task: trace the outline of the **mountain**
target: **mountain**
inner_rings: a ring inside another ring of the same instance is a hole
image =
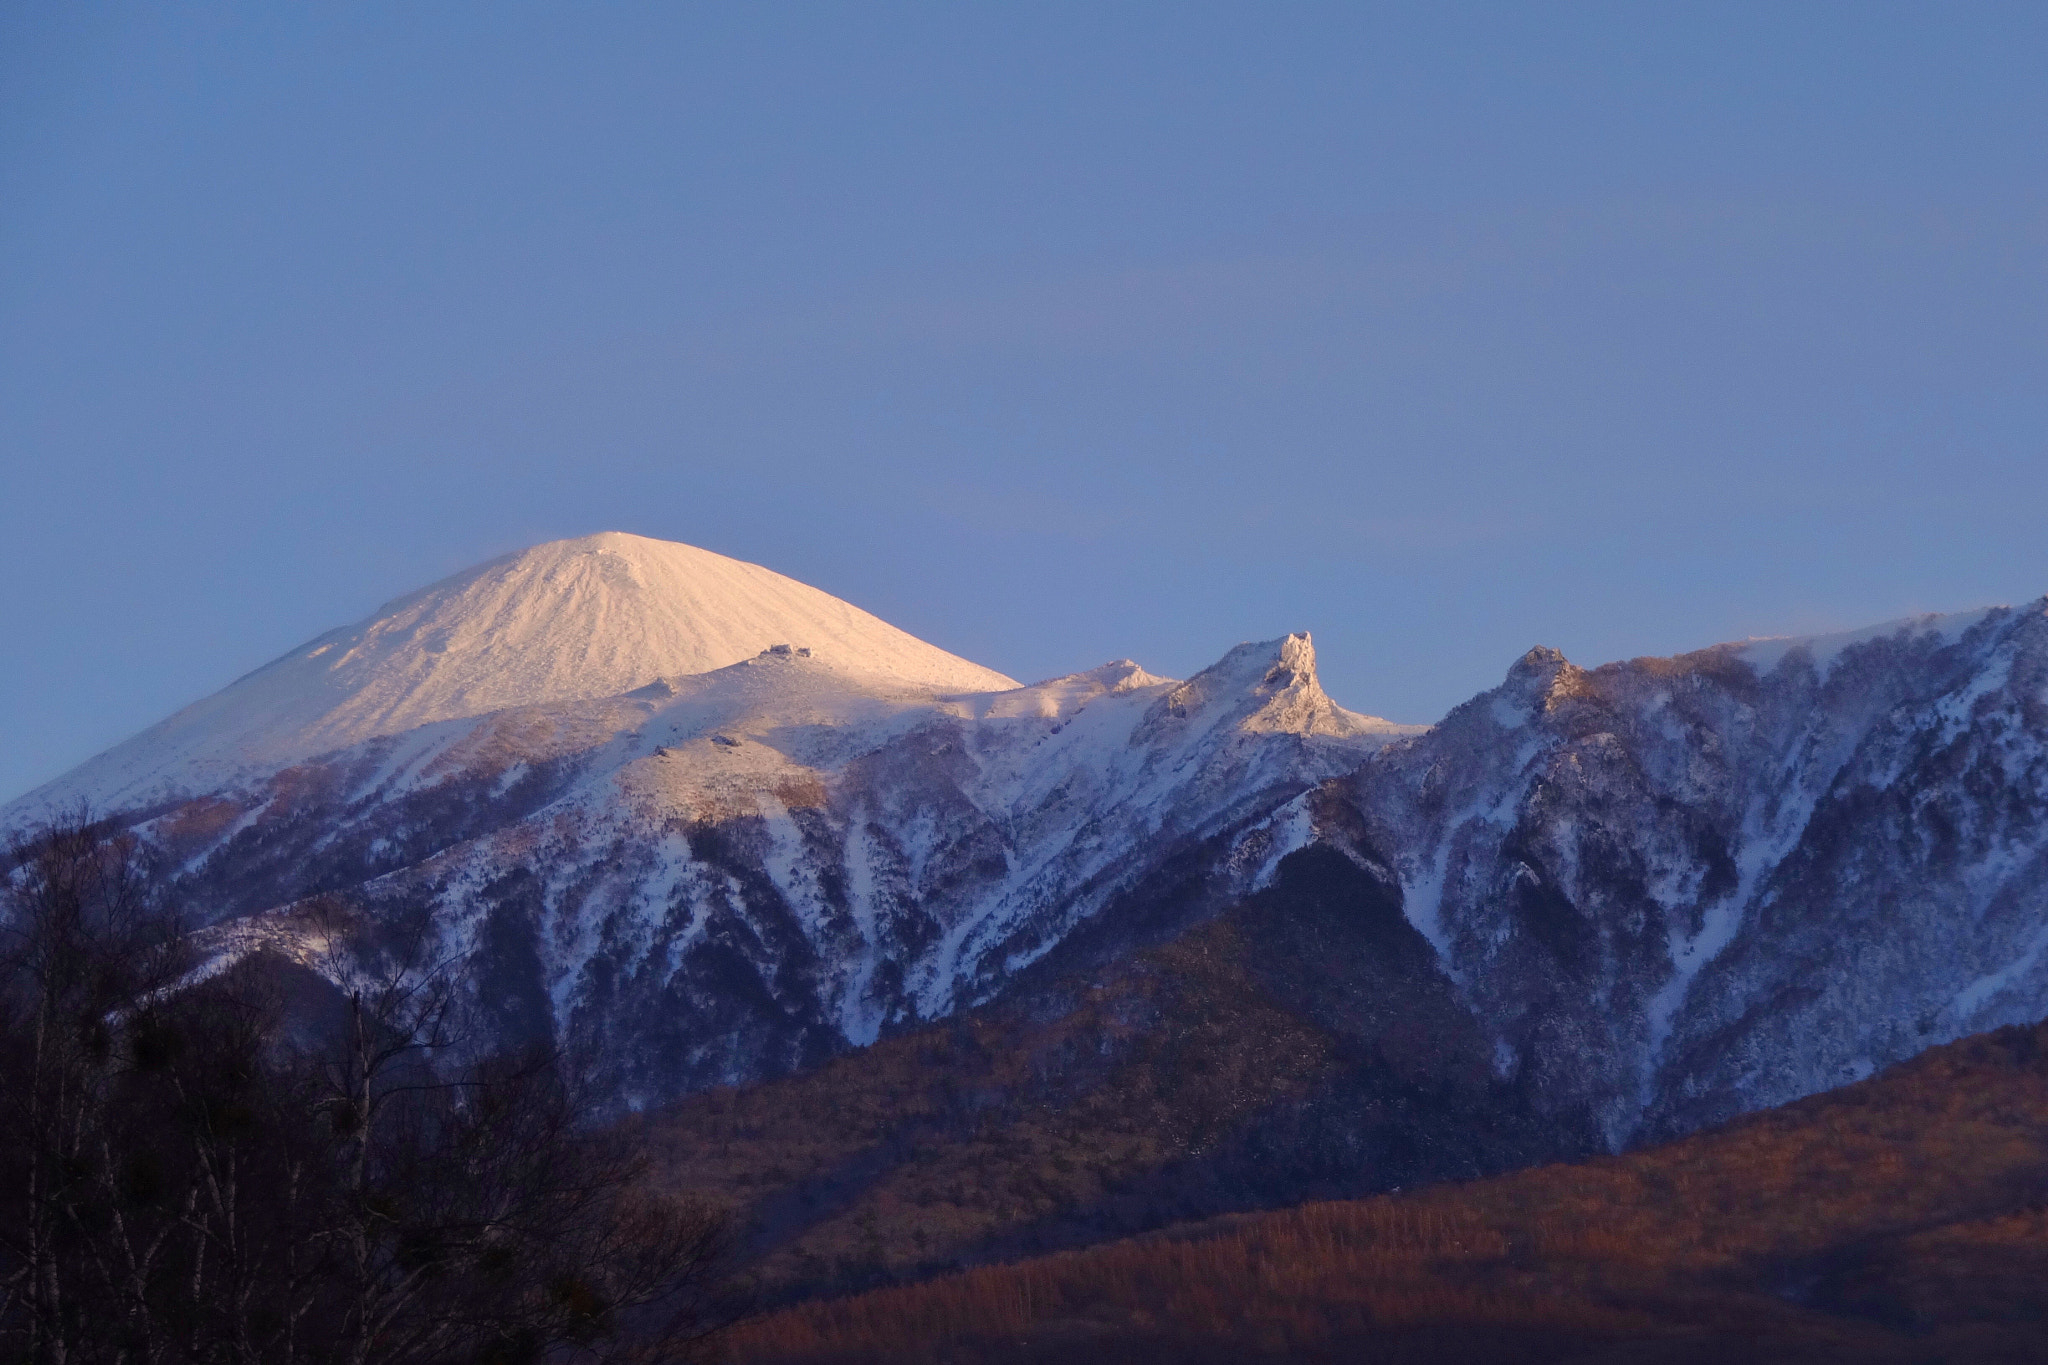
[[[1472,1365],[1705,1365],[1725,1361],[2007,1365],[2048,1360],[2048,1222],[2039,1193],[2048,1179],[2048,1025],[1972,1036],[1859,1083],[1628,1156],[1544,1167],[1484,1181],[1188,1225],[1144,1237],[790,1309],[743,1326],[727,1344],[734,1365],[854,1365],[854,1361],[1007,1365],[1087,1359],[1126,1362],[1468,1362]]]
[[[2048,926],[2048,602],[1808,640],[1753,642],[1581,670],[1551,651],[1530,651],[1497,687],[1246,826],[1224,861],[1261,870],[1204,904],[1201,880],[1152,902],[1128,901],[1078,927],[988,1004],[753,1089],[696,1095],[649,1118],[648,1140],[678,1186],[715,1193],[755,1223],[760,1273],[781,1294],[849,1289],[1225,1212],[1471,1178],[1651,1142],[1841,1085],[1962,1035],[2048,1015],[2041,943]]]
[[[286,657],[11,806],[0,819],[17,826],[81,798],[131,820],[176,860],[178,894],[215,924],[222,952],[296,948],[310,897],[342,892],[382,917],[427,907],[444,948],[473,962],[479,1000],[507,1036],[572,1036],[592,1046],[620,1098],[636,1105],[707,1085],[780,1074],[989,994],[1104,907],[1199,883],[1201,903],[1218,902],[1262,875],[1232,840],[1285,802],[1412,730],[1338,708],[1319,688],[1307,635],[1239,647],[1190,681],[1157,678],[1128,661],[1026,687],[943,653],[806,587],[690,548],[608,536],[548,545],[457,577]]]
[[[1437,962],[1493,1037],[1499,1074],[1524,1078],[1557,1116],[1593,1126],[1611,1145],[1678,1132],[1860,1078],[1936,1043],[2048,1012],[2048,601],[2024,607],[1904,621],[1842,636],[1726,645],[1683,656],[1579,669],[1551,650],[1530,651],[1500,687],[1458,707],[1425,737],[1360,768],[1346,782],[1369,849],[1399,871],[1407,917],[1437,950]]]
[[[782,642],[808,648],[849,672],[934,691],[983,691],[1015,687],[1013,680],[946,653],[816,589],[761,568],[692,547],[615,532],[541,545],[485,563],[381,607],[370,619],[322,635],[30,795],[28,802],[46,807],[83,798],[107,810],[207,792],[322,754],[430,725],[516,708],[609,697],[664,676],[702,673],[737,663]]]
[[[1269,885],[1144,947],[1083,930],[1014,978],[998,998],[765,1084],[703,1091],[636,1117],[633,1135],[665,1185],[722,1203],[750,1230],[751,1271],[770,1302],[858,1289],[1224,1213],[1476,1177],[1605,1149],[1600,1134],[1539,1108],[1541,1097],[1494,1073],[1491,1038],[1432,964],[1433,949],[1402,917],[1397,888],[1324,845],[1286,854]],[[1147,907],[1123,904],[1106,921]],[[1318,796],[1322,817],[1342,818]]]
[[[1327,1065],[1260,1064],[1244,1073],[1240,1108],[1195,1152],[1183,1107],[1160,1107],[1156,1172],[1201,1157],[1218,1206],[1285,1197],[1252,1170],[1282,1131],[1313,1157],[1291,1180],[1354,1191],[1647,1141],[1843,1083],[1944,1041],[2048,1010],[2048,601],[1811,639],[1745,643],[1585,669],[1541,648],[1426,732],[1345,711],[1322,691],[1306,634],[1242,645],[1185,682],[1152,676],[1128,660],[1023,688],[769,571],[661,542],[603,536],[542,546],[468,572],[308,645],[0,812],[14,829],[84,797],[155,840],[219,952],[304,955],[316,896],[342,896],[369,926],[423,913],[442,950],[468,963],[477,1004],[499,1035],[586,1043],[620,1104],[645,1109],[713,1087],[804,1075],[981,1011],[1009,1009],[1004,1037],[1096,1038],[1106,1060],[1130,1037],[1146,1084],[1182,1085],[1190,1073],[1139,1035],[1195,1028],[1204,1000],[1265,1000]],[[1099,982],[1142,1027],[1119,1033],[1083,1008]],[[1199,966],[1200,951],[1233,953],[1231,986]],[[1474,1145],[1452,1136],[1458,1123],[1508,1135]],[[1007,1213],[973,1235],[1001,1238],[1021,1225]]]

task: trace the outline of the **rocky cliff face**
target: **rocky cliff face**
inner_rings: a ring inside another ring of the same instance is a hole
[[[1322,693],[1306,635],[1241,646],[1187,682],[1153,677],[1128,661],[1023,688],[766,571],[719,560],[698,584],[696,550],[601,536],[485,566],[314,644],[0,813],[16,827],[80,796],[117,809],[164,848],[220,951],[303,947],[309,898],[336,892],[378,921],[419,911],[472,972],[479,1004],[503,1034],[571,1037],[592,1044],[619,1099],[632,1104],[793,1071],[1005,994],[1025,973],[1092,972],[1270,891],[1289,855],[1315,849],[1360,871],[1361,916],[1395,903],[1424,953],[1404,950],[1397,976],[1462,1014],[1458,1067],[1477,1057],[1527,1133],[1548,1124],[1571,1149],[1677,1131],[1832,1085],[1942,1040],[2048,1011],[2048,604],[1907,622],[1847,637],[1729,646],[1584,670],[1543,649],[1425,733],[1347,712]],[[1390,968],[1367,935],[1347,937],[1328,970],[1380,982]],[[749,636],[754,592],[781,641]],[[500,667],[488,621],[512,623]]]
[[[1558,1113],[1589,1117],[1611,1142],[1678,1131],[1845,1082],[1936,1043],[2048,1010],[2048,886],[2042,876],[2048,817],[2048,616],[2039,602],[2026,608],[1919,620],[1836,639],[1731,646],[1581,670],[1550,651],[1530,651],[1499,688],[1459,707],[1429,734],[1368,761],[1345,785],[1375,848],[1399,867],[1408,918],[1437,946],[1439,962],[1492,1035],[1500,1074],[1524,1076]]]

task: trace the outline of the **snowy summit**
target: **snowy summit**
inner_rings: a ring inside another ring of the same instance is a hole
[[[1013,680],[925,643],[842,600],[767,569],[683,544],[614,532],[534,546],[478,566],[385,605],[367,619],[322,635],[85,764],[28,799],[85,797],[100,806],[132,803],[162,786],[192,791],[424,725],[522,707],[618,695],[657,679],[717,670],[781,645],[806,649],[839,670],[935,693],[988,691],[1018,686]]]
[[[1369,1018],[1453,1011],[1453,1064],[1580,1151],[1675,1134],[1852,1079],[1949,1037],[2042,1016],[2048,988],[2048,600],[1794,641],[1754,641],[1585,669],[1542,647],[1427,731],[1347,711],[1322,691],[1308,634],[1241,644],[1186,681],[1155,676],[1126,660],[1024,687],[771,571],[680,545],[608,534],[540,546],[453,577],[314,641],[0,811],[0,829],[20,830],[83,799],[153,842],[213,951],[295,953],[326,935],[312,898],[338,894],[370,924],[419,914],[512,1035],[578,1040],[602,1061],[606,1093],[629,1105],[785,1073],[1005,993],[1029,971],[1089,971],[1238,905],[1309,924],[1337,905],[1371,950],[1330,968],[1350,975],[1343,1029]]]

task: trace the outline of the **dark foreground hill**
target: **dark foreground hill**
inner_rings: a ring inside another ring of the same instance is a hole
[[[745,1365],[849,1365],[878,1362],[978,1365],[1063,1361],[1236,1361],[1695,1362],[2027,1362],[2048,1360],[2048,1025],[2007,1028],[1945,1046],[1865,1081],[1653,1149],[1411,1193],[1240,1216],[787,1310],[747,1325],[729,1340],[732,1359]]]

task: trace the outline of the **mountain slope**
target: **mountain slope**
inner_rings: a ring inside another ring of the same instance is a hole
[[[1352,1360],[1501,1364],[1768,1361],[1984,1364],[2048,1360],[2048,1225],[2040,1201],[2048,1176],[2048,1024],[1969,1037],[1866,1081],[1655,1149],[1404,1195],[1256,1215],[797,1308],[741,1328],[729,1343],[734,1365],[853,1365],[854,1361],[1007,1365],[1077,1359],[1159,1362]]]
[[[1186,682],[1154,677],[1128,661],[1021,688],[767,571],[628,536],[544,546],[438,585],[251,677],[0,813],[17,828],[64,793],[92,795],[161,845],[180,895],[224,954],[302,942],[310,897],[341,895],[373,922],[423,911],[500,1035],[588,1044],[613,1097],[627,1106],[783,1075],[1004,996],[1041,963],[1078,976],[1172,941],[1272,888],[1290,854],[1317,849],[1365,873],[1356,914],[1391,901],[1425,952],[1405,954],[1389,995],[1444,1000],[1499,1091],[1562,1152],[1676,1133],[1855,1078],[1932,1044],[2048,1009],[2048,603],[1891,624],[1840,638],[1738,644],[1584,670],[1541,648],[1426,733],[1345,711],[1321,690],[1306,634],[1243,645]],[[1340,951],[1329,969],[1357,983],[1391,970],[1371,944]]]
[[[616,532],[541,545],[491,561],[387,604],[367,620],[324,634],[27,797],[45,810],[82,798],[103,809],[119,809],[170,796],[202,794],[242,777],[425,725],[520,707],[617,695],[660,677],[708,672],[750,658],[778,643],[807,648],[848,671],[939,693],[1014,688],[1013,680],[935,648],[827,594],[765,569],[684,545]]]
[[[1427,735],[1364,763],[1349,782],[1368,839],[1398,867],[1406,910],[1493,1039],[1500,1075],[1527,1078],[1562,1121],[1592,1120],[1615,1145],[1643,1134],[1671,1134],[1851,1080],[1941,1041],[2048,1012],[2048,667],[2048,599],[2019,608],[1913,620],[1833,639],[1738,645],[1580,670],[1553,651],[1531,650],[1500,687],[1457,708]]]
[[[1025,688],[933,649],[797,584],[684,547],[599,536],[546,546],[449,580],[253,675],[0,814],[17,826],[71,793],[122,811],[170,855],[178,892],[225,954],[267,945],[296,952],[313,897],[342,893],[375,918],[429,911],[441,951],[471,963],[477,999],[505,1033],[587,1043],[621,1101],[644,1103],[703,1086],[780,1074],[1001,991],[1013,975],[1112,904],[1171,899],[1180,918],[1243,893],[1273,860],[1245,860],[1235,838],[1305,791],[1414,729],[1350,713],[1322,693],[1307,635],[1241,646],[1187,682],[1154,677],[1127,660]]]
[[[1492,1072],[1487,1035],[1431,965],[1431,947],[1402,919],[1390,872],[1364,869],[1325,846],[1288,854],[1268,887],[1158,944],[1095,963],[1081,936],[1020,975],[999,999],[767,1084],[705,1092],[645,1116],[635,1131],[665,1183],[729,1205],[752,1230],[753,1272],[776,1299],[863,1286],[987,1259],[1084,1243],[1192,1217],[1476,1176],[1601,1149],[1599,1133],[1563,1130]],[[1127,918],[1138,906],[1118,905],[1101,922]]]
[[[1239,837],[1298,795],[1408,731],[1334,708],[1316,684],[1310,642],[1301,635],[1239,649],[1186,684],[1152,677],[1127,662],[1009,692],[940,697],[844,673],[826,659],[774,654],[706,674],[662,680],[618,698],[523,708],[368,742],[280,772],[245,790],[177,806],[147,826],[184,863],[183,893],[230,916],[280,909],[237,924],[238,943],[288,943],[298,931],[294,902],[338,890],[373,908],[430,907],[447,951],[473,958],[481,995],[523,1027],[588,1044],[619,1094],[634,1101],[781,1073],[986,996],[1108,906],[1173,893],[1182,918],[1248,890],[1268,861],[1244,856]]]

